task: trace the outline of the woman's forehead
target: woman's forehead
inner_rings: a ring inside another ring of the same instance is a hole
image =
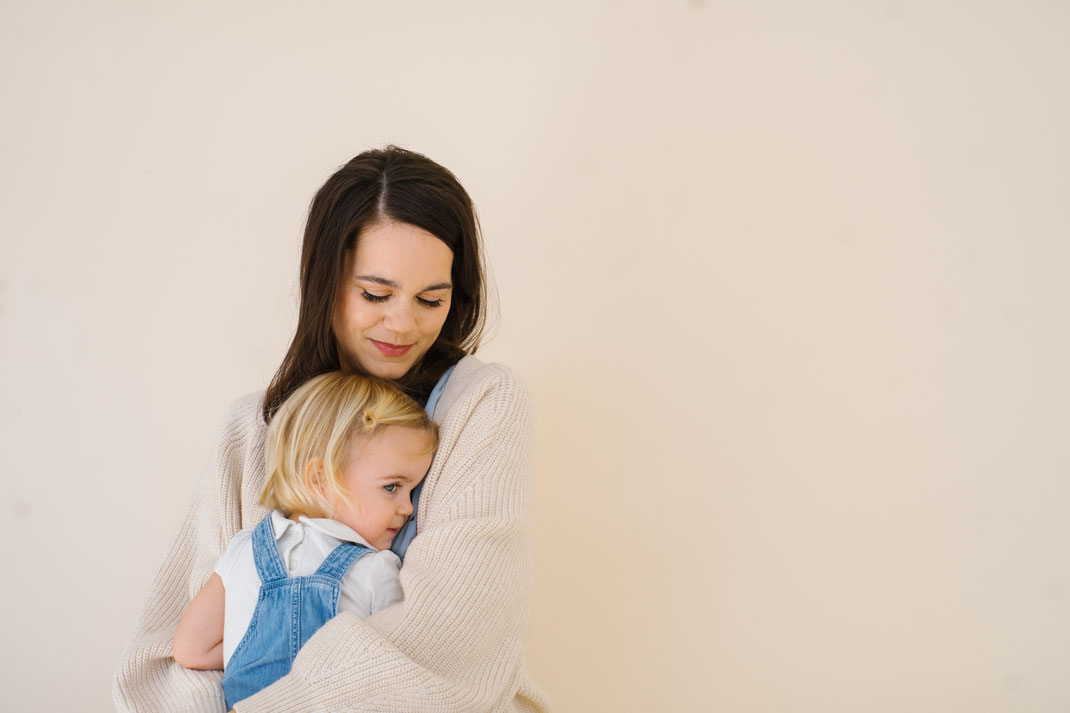
[[[445,243],[426,230],[406,223],[389,222],[372,224],[360,232],[352,256],[352,268],[356,273],[372,275],[402,283],[413,281],[422,282],[429,279],[433,282],[448,281],[452,265],[453,253]]]

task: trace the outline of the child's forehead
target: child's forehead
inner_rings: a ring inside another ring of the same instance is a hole
[[[369,433],[356,430],[351,434],[351,443],[357,446],[374,443],[388,442],[395,445],[406,443],[429,442],[433,439],[432,430],[413,426],[395,425],[382,425]]]
[[[434,443],[433,435],[425,429],[393,425],[381,427],[372,433],[357,433],[351,438],[349,452],[351,458],[366,460],[370,459],[408,461],[425,456],[431,456]]]

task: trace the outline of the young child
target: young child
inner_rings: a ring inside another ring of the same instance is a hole
[[[211,577],[191,603],[179,623],[172,652],[179,664],[191,669],[225,669],[222,683],[228,708],[287,674],[299,648],[329,619],[343,608],[365,617],[401,601],[400,560],[388,547],[412,512],[411,493],[428,471],[438,438],[437,427],[415,401],[382,380],[333,371],[309,380],[293,393],[279,409],[268,428],[266,446],[267,480],[260,503],[273,509],[257,526],[241,530],[231,541]]]

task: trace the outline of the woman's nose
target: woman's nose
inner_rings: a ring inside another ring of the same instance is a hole
[[[400,334],[406,333],[414,328],[416,323],[415,316],[412,305],[404,301],[399,300],[390,306],[387,310],[383,323],[386,328],[391,331]]]

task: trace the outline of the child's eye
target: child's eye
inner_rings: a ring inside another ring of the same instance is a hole
[[[388,299],[389,295],[379,295],[369,292],[366,290],[362,290],[362,296],[367,300],[371,302],[382,302]]]
[[[382,487],[387,492],[393,494],[397,489],[400,485],[396,484],[390,484]]]

